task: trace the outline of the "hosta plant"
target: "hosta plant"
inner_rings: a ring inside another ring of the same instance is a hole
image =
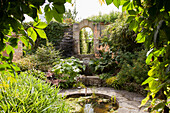
[[[78,77],[79,76],[81,71],[84,70],[85,70],[85,66],[81,63],[84,63],[78,59],[77,59],[73,57],[66,59],[61,59],[56,62],[55,65],[52,70],[55,74],[57,79],[60,79],[65,81],[64,83],[60,83],[61,88],[62,87],[66,87],[64,88],[70,87],[75,83],[76,79],[76,77]]]

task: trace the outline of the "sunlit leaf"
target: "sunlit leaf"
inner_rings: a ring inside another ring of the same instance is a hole
[[[40,37],[43,38],[47,39],[46,32],[45,34],[44,30],[39,29],[35,29]]]
[[[118,9],[120,5],[120,0],[113,0],[113,3]]]
[[[7,45],[6,48],[6,53],[9,55],[11,52],[14,53],[14,50],[12,46],[11,45]]]
[[[71,0],[66,0],[66,2],[71,3],[73,1]]]
[[[148,71],[148,75],[151,77],[152,76],[155,74],[155,67],[151,67],[153,68]]]
[[[35,43],[36,38],[37,40],[37,35],[33,28],[31,27],[30,26],[27,30],[28,36],[30,36]]]
[[[149,93],[146,98],[142,100],[140,107],[143,106],[148,102],[149,98]]]
[[[34,27],[38,28],[43,29],[47,27],[47,24],[44,22],[40,22]]]
[[[151,52],[147,57],[146,62],[146,64],[149,64],[151,61],[151,59],[153,55]]]
[[[138,33],[138,34],[136,39],[137,43],[141,43],[145,42],[145,37],[142,33]]]
[[[152,77],[147,78],[142,84],[143,85],[144,85],[152,81],[153,80],[155,79]]]

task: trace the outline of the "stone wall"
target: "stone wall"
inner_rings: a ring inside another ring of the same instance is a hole
[[[13,61],[19,60],[21,57],[22,55],[23,57],[23,47],[22,43],[23,45],[22,41],[19,41],[18,44],[18,48],[13,50],[15,51],[13,58]]]
[[[106,26],[106,25],[100,23],[96,23],[88,20],[86,19],[83,20],[79,23],[74,23],[73,26],[73,39],[75,40],[74,47],[74,52],[76,55],[80,55],[80,39],[79,37],[81,29],[86,27],[90,27],[92,29],[94,37],[94,49],[95,57],[97,53],[98,55],[99,41],[99,37],[102,37],[102,30],[104,30]]]
[[[60,49],[62,52],[62,56],[66,57],[70,57],[74,55],[74,48],[73,50],[74,42],[73,35],[73,31],[72,27],[65,29],[64,34],[64,36],[60,44]]]

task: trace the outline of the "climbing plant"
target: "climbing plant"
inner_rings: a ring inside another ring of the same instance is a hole
[[[170,98],[170,34],[169,36],[170,28],[170,1],[168,0],[105,0],[106,4],[108,5],[112,3],[118,8],[122,5],[122,11],[126,11],[129,15],[127,22],[131,24],[129,24],[129,29],[133,30],[134,32],[138,33],[137,36],[136,41],[139,43],[144,43],[148,50],[146,62],[150,66],[150,70],[148,71],[148,75],[149,77],[141,84],[143,85],[147,84],[148,85],[146,89],[147,91],[148,89],[148,94],[146,98],[142,101],[141,106],[145,105],[151,97],[152,100],[151,105],[149,111],[155,111],[160,112],[169,113],[169,109],[168,105],[170,101],[167,100]]]
[[[40,10],[44,10],[45,14],[45,17],[48,23],[50,22],[52,18],[60,22],[62,21],[62,16],[65,11],[64,3],[69,2],[71,3],[71,0],[48,0],[48,1],[43,9],[39,8],[45,3],[45,0],[28,0],[30,1],[24,0],[17,0],[13,1],[9,0],[1,0],[0,5],[0,16],[1,14],[0,23],[0,69],[3,70],[10,69],[13,71],[18,69],[12,62],[14,52],[14,48],[17,48],[17,44],[19,40],[19,38],[12,37],[12,33],[16,33],[16,37],[20,37],[20,40],[28,47],[32,47],[30,46],[33,45],[36,40],[38,35],[42,38],[46,39],[47,38],[45,33],[43,29],[48,25],[44,22],[40,22],[39,15],[43,12]],[[33,25],[28,28],[29,29],[24,29],[24,28],[22,24],[25,18],[25,14],[31,17],[34,21]],[[9,56],[10,57],[3,56],[2,52],[5,51]]]

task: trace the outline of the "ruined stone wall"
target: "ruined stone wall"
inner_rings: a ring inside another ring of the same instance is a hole
[[[19,41],[18,44],[18,48],[13,50],[15,51],[13,58],[13,61],[19,60],[21,57],[22,55],[23,57],[23,47],[22,43],[23,45],[22,41]]]
[[[86,19],[83,20],[79,23],[74,23],[73,26],[73,39],[75,40],[74,47],[74,53],[77,55],[81,56],[80,53],[80,39],[79,35],[82,28],[89,27],[92,29],[94,37],[94,49],[95,57],[99,52],[98,53],[99,45],[99,37],[102,37],[102,30],[106,29],[104,28],[107,26],[99,23],[97,23],[93,22]]]

